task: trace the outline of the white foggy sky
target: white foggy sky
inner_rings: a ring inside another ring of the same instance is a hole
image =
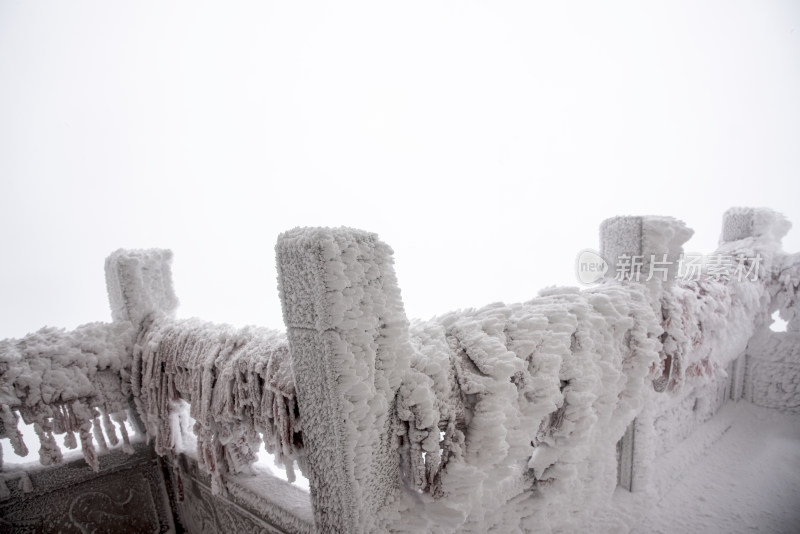
[[[103,276],[103,259],[116,248],[171,247],[180,316],[282,328],[273,249],[279,233],[296,226],[351,226],[373,231],[394,248],[398,277],[409,317],[422,317],[494,301],[521,302],[551,284],[577,285],[572,263],[580,249],[597,247],[597,227],[604,218],[622,214],[660,214],[681,218],[697,232],[686,249],[709,254],[715,248],[723,212],[733,205],[768,206],[787,215],[796,226],[784,240],[785,250],[800,251],[800,3],[792,1],[606,2],[312,2],[0,2],[0,338],[21,336],[44,325],[72,327],[85,322],[110,320]]]

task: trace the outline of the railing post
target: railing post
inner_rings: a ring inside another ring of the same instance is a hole
[[[723,216],[723,228],[720,240],[721,246],[743,240],[758,241],[768,246],[757,246],[757,252],[762,258],[758,278],[773,277],[773,287],[770,293],[772,298],[771,309],[780,308],[785,289],[778,289],[783,283],[781,269],[787,270],[788,265],[776,266],[776,260],[783,261],[789,256],[783,254],[779,246],[770,246],[779,244],[791,227],[791,223],[781,214],[766,208],[736,207],[728,209]],[[787,365],[783,355],[788,353],[778,349],[782,339],[790,335],[793,329],[798,330],[800,326],[799,315],[795,315],[794,322],[790,321],[786,328],[789,333],[777,336],[769,330],[769,317],[763,317],[754,336],[750,340],[747,348],[733,363],[731,398],[735,400],[746,398],[759,404],[765,404],[765,399],[754,399],[754,383],[770,384],[775,382],[774,376],[782,376],[790,383],[797,374],[797,365]],[[774,389],[780,389],[780,385],[776,385]]]
[[[671,217],[661,216],[621,216],[607,219],[600,224],[600,253],[610,266],[606,276],[612,278],[625,274],[629,274],[628,280],[643,282],[669,282],[675,279],[683,250],[682,246],[692,236],[693,231],[682,222]]]
[[[674,281],[677,275],[684,244],[694,232],[682,222],[671,217],[653,216],[619,216],[602,221],[600,229],[600,254],[610,266],[605,276],[629,282],[645,284],[653,308],[659,318],[662,314],[660,299],[663,289]],[[635,491],[636,468],[643,460],[642,451],[636,450],[636,438],[639,421],[634,419],[618,444],[617,455],[618,485],[630,491]],[[662,376],[653,381],[654,390],[661,391],[665,389],[670,378],[673,363],[669,356],[662,355],[664,370]]]
[[[397,499],[400,486],[398,444],[395,434],[394,400],[403,373],[409,366],[408,326],[392,263],[391,249],[372,234],[350,229],[296,229],[281,235],[276,246],[280,294],[287,331],[306,452],[305,471],[309,478],[316,525],[319,532],[365,533],[380,530],[386,519],[387,506]]]
[[[145,318],[153,312],[159,312],[171,317],[178,306],[178,300],[174,292],[171,271],[172,251],[165,249],[128,250],[118,249],[105,259],[105,278],[113,322],[131,321],[134,328],[134,342]],[[141,417],[144,413],[141,409],[140,401],[141,385],[139,381],[142,370],[134,368],[131,377],[131,385],[133,396],[133,406],[129,398],[130,413],[133,423],[139,432],[144,433],[146,429]],[[142,365],[140,360],[132,363],[134,367]]]
[[[646,284],[653,309],[659,316],[663,313],[661,301],[662,290],[671,284],[679,274],[680,261],[683,254],[683,245],[694,233],[683,222],[671,217],[659,216],[621,216],[608,219],[601,224],[600,231],[601,256],[608,262],[609,266],[606,276]],[[666,387],[672,371],[672,361],[667,354],[664,363],[664,375],[654,381],[654,386],[657,391],[663,391]]]
[[[111,254],[105,261],[106,282],[113,322],[131,321],[138,330],[145,316],[156,311],[172,316],[178,305],[178,300],[173,290],[171,270],[172,251],[163,249],[131,250],[119,249]]]
[[[720,244],[732,242],[748,238],[759,238],[779,242],[788,232],[792,224],[781,214],[769,209],[763,208],[735,207],[726,211],[723,216],[723,230],[720,239]]]

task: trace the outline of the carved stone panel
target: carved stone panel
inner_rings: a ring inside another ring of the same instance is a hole
[[[315,531],[309,495],[281,480],[261,480],[257,491],[232,478],[227,481],[228,494],[224,496],[211,494],[209,476],[201,472],[191,457],[181,456],[171,460],[169,485],[176,511],[177,527],[190,534],[226,534],[234,532],[265,534],[310,534]]]
[[[27,474],[31,482],[26,492],[14,479],[14,471],[1,473],[12,495],[0,504],[0,531],[18,533],[115,533],[119,532],[156,533],[175,531],[158,462],[147,449],[140,449],[134,456],[124,458],[128,455],[106,460],[99,474],[92,472],[81,460],[56,468],[38,469]]]

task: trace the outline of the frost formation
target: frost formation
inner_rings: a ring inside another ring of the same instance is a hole
[[[597,513],[608,507],[617,484],[647,492],[660,458],[701,423],[709,419],[725,399],[745,397],[761,405],[800,412],[800,254],[784,254],[779,243],[790,227],[783,216],[766,209],[738,208],[727,211],[718,254],[744,262],[760,257],[759,280],[720,276],[697,280],[680,279],[672,266],[662,280],[616,280],[617,257],[643,256],[645,270],[660,259],[676,266],[692,230],[670,217],[614,217],[601,225],[601,252],[612,267],[603,282],[589,289],[549,288],[530,301],[508,305],[499,303],[408,323],[394,272],[391,249],[373,234],[346,228],[295,229],[282,235],[276,247],[279,284],[287,333],[252,327],[241,329],[173,317],[178,303],[171,286],[169,250],[117,251],[107,259],[106,274],[114,323],[84,325],[71,333],[47,328],[21,339],[0,341],[0,436],[9,437],[18,455],[26,451],[16,427],[18,415],[35,426],[41,444],[40,461],[44,466],[62,461],[53,434],[79,435],[86,461],[97,469],[96,446],[117,440],[113,421],[128,444],[124,425],[130,397],[157,454],[169,456],[185,449],[183,403],[190,404],[198,465],[211,476],[213,492],[225,494],[227,476],[248,472],[261,443],[284,464],[291,479],[295,462],[309,479],[316,526],[320,532],[487,532],[575,531],[589,528]],[[769,333],[770,315],[777,310],[788,323],[787,332]],[[636,435],[636,449],[624,446]]]

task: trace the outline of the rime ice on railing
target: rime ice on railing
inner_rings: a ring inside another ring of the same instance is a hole
[[[547,523],[546,510],[536,504],[536,496],[570,493],[575,507],[584,506],[594,492],[617,484],[614,470],[595,471],[591,482],[584,478],[591,467],[607,465],[615,445],[643,403],[645,389],[651,381],[657,360],[659,323],[642,288],[632,286],[582,292],[567,288],[547,290],[535,299],[521,304],[488,306],[479,310],[455,313],[412,325],[412,342],[418,350],[411,366],[428,380],[415,378],[403,382],[398,400],[398,415],[404,422],[404,457],[408,478],[420,492],[431,494],[432,500],[424,500],[436,525],[450,524],[450,530],[466,522],[512,531],[520,526],[520,516],[497,509],[499,504],[517,498],[528,501],[528,512]],[[440,428],[444,433],[440,451],[437,441]],[[426,399],[425,388],[433,392],[433,400]]]
[[[158,454],[174,452],[181,439],[173,417],[185,400],[195,421],[198,463],[211,477],[214,493],[225,493],[227,475],[247,471],[261,442],[291,470],[295,460],[310,480],[316,527],[321,532],[585,531],[611,498],[617,483],[634,492],[647,487],[649,466],[671,443],[678,410],[698,411],[706,386],[717,387],[733,372],[730,394],[783,408],[800,409],[800,298],[800,254],[784,254],[779,246],[789,222],[771,210],[740,208],[726,212],[721,243],[701,280],[685,276],[683,245],[693,232],[671,217],[614,217],[601,225],[601,251],[611,266],[606,279],[590,289],[550,288],[524,304],[494,304],[408,324],[393,267],[392,250],[373,234],[351,229],[296,229],[282,235],[276,246],[280,293],[288,335],[255,327],[241,329],[173,317],[177,302],[172,288],[169,251],[116,251],[105,263],[113,323],[85,325],[72,332],[46,329],[21,339],[0,341],[0,436],[8,436],[19,452],[25,448],[16,430],[17,414],[36,425],[44,465],[61,459],[52,434],[77,431],[88,463],[97,468],[95,446],[116,438],[112,421],[123,422],[129,393]],[[788,333],[767,334],[770,313],[777,309],[788,322]],[[733,268],[756,275],[742,279]],[[625,270],[636,264],[641,278]]]
[[[533,528],[577,528],[593,509],[607,503],[617,481],[615,447],[632,420],[643,407],[653,380],[660,375],[661,317],[656,303],[663,284],[611,283],[581,292],[573,288],[555,288],[543,291],[536,299],[516,305],[494,304],[481,309],[458,312],[411,325],[411,342],[416,350],[398,395],[397,412],[401,420],[402,456],[406,483],[417,490],[416,503],[405,503],[414,520],[391,527],[401,531],[464,530],[513,532]],[[605,249],[636,251],[664,246],[666,253],[677,258],[681,246],[691,233],[683,224],[667,217],[620,221],[605,226]]]
[[[292,467],[303,447],[285,334],[251,326],[241,329],[194,320],[176,321],[173,317],[177,302],[172,286],[170,270],[171,252],[160,250],[118,250],[106,260],[106,277],[114,320],[130,320],[137,324],[138,333],[132,352],[130,383],[137,409],[142,418],[149,438],[153,439],[156,452],[161,455],[174,451],[181,440],[173,416],[180,408],[178,400],[190,403],[190,415],[194,418],[199,466],[211,475],[213,493],[225,492],[224,474],[248,471],[262,440],[267,451],[273,453],[286,466],[289,479],[293,478]]]
[[[26,456],[28,451],[17,428],[19,415],[27,425],[32,423],[40,443],[39,458],[41,465],[61,464],[62,453],[54,436],[64,434],[66,447],[76,448],[78,439],[86,462],[96,471],[99,466],[97,453],[117,444],[121,438],[125,452],[133,452],[125,424],[127,420],[130,394],[131,354],[135,337],[144,317],[153,312],[171,313],[177,305],[171,283],[170,267],[171,251],[153,250],[116,251],[106,261],[106,278],[114,323],[90,323],[68,332],[60,329],[44,328],[21,339],[0,341],[0,437],[8,437],[17,455]]]
[[[190,414],[195,420],[194,433],[197,438],[198,465],[211,475],[213,493],[224,492],[224,477],[226,473],[248,472],[261,443],[285,465],[289,479],[293,481],[292,463],[299,458],[303,443],[285,334],[266,329],[250,327],[240,329],[193,320],[178,321],[163,319],[144,325],[133,351],[132,390],[149,435],[154,439],[156,452],[161,455],[174,451],[180,437],[172,416],[179,408],[177,402],[182,399],[190,404]]]
[[[774,237],[782,231],[770,225],[771,233],[722,245],[716,253],[742,261],[761,261],[763,278],[742,280],[719,277],[706,281],[680,280],[678,268],[684,243],[692,233],[679,221],[666,217],[612,218],[602,229],[603,252],[645,258],[641,267],[663,267],[663,278],[614,280],[613,275],[598,287],[581,292],[571,289],[548,290],[532,301],[517,305],[493,305],[477,311],[459,312],[413,325],[408,336],[413,348],[410,368],[402,370],[396,405],[403,482],[414,492],[403,494],[375,512],[396,531],[517,530],[584,528],[595,512],[608,503],[617,480],[616,444],[645,405],[659,406],[654,389],[668,388],[669,396],[681,397],[700,385],[724,377],[728,364],[742,354],[749,338],[766,318],[780,252]],[[646,462],[653,460],[653,413],[638,423],[639,435],[632,462],[639,468],[637,487],[643,487]],[[314,284],[313,269],[304,286],[334,297],[349,286],[327,288]],[[780,226],[781,218],[756,209],[757,216]],[[333,481],[336,468],[321,467]],[[331,368],[332,381],[340,380],[335,366]],[[328,513],[338,505],[324,500]],[[295,298],[294,292],[284,291],[283,299]],[[339,416],[346,422],[350,414],[344,409]]]
[[[404,371],[408,369],[410,351],[405,314],[392,264],[391,249],[373,234],[350,229],[296,229],[281,236],[276,247],[280,290],[291,355],[306,448],[306,473],[309,478],[317,528],[322,532],[366,533],[383,530],[393,521],[391,504],[401,499],[401,485],[398,473],[396,426],[394,401]]]
[[[127,378],[130,370],[130,355],[134,327],[128,322],[107,324],[94,323],[81,326],[70,332],[53,328],[44,328],[21,339],[0,341],[0,415],[2,419],[2,437],[8,437],[17,455],[26,456],[28,451],[17,428],[19,413],[26,424],[32,424],[40,441],[39,460],[43,466],[62,462],[62,453],[54,435],[66,434],[65,443],[70,449],[77,446],[76,433],[86,461],[94,470],[98,468],[96,445],[102,450],[107,448],[104,431],[111,445],[117,445],[117,428],[126,450],[131,450],[126,427],[129,391]]]
[[[721,244],[704,265],[705,276],[684,276],[660,299],[664,317],[664,354],[670,364],[668,389],[679,390],[684,382],[696,383],[725,372],[725,368],[742,354],[756,331],[769,322],[770,304],[776,292],[786,291],[780,287],[790,287],[779,279],[785,256],[780,247],[780,240],[791,226],[782,215],[766,209],[755,210],[739,208],[729,210],[725,215]]]
[[[106,282],[111,310],[112,318],[115,322],[131,321],[138,328],[149,314],[156,313],[172,316],[178,305],[178,300],[174,292],[171,275],[172,251],[162,249],[128,250],[120,249],[111,254],[106,260],[105,265]]]

